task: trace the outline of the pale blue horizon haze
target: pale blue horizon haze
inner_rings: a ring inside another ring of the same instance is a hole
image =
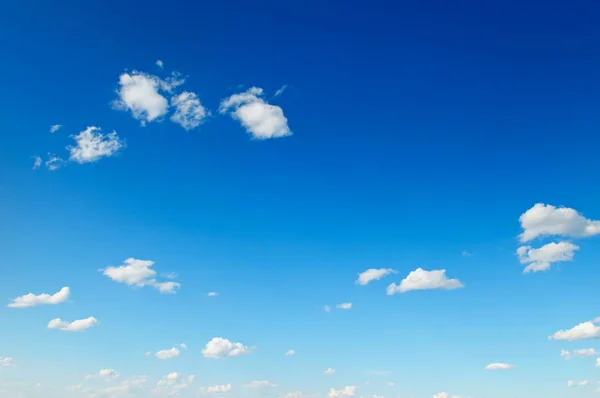
[[[35,0],[1,5],[0,122],[0,378],[1,398],[138,398],[142,397],[315,398],[590,398],[600,394],[600,271],[600,198],[598,156],[600,113],[600,4],[591,1],[551,2],[332,2],[88,2]]]

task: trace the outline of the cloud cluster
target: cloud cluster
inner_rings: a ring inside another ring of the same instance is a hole
[[[560,354],[563,359],[568,360],[574,357],[583,357],[596,356],[600,356],[600,352],[597,351],[593,348],[590,348],[586,349],[578,349],[570,351],[562,349]]]
[[[125,260],[123,265],[117,266],[110,266],[102,270],[104,275],[116,282],[138,287],[151,286],[157,289],[161,293],[175,293],[181,286],[179,283],[171,281],[160,282],[156,280],[156,272],[151,268],[154,264],[154,261],[148,260],[142,260],[133,258],[129,258]]]
[[[70,287],[63,287],[57,292],[51,295],[44,293],[37,295],[30,293],[24,295],[16,298],[12,300],[8,307],[13,308],[26,308],[41,305],[53,305],[63,303],[69,298],[70,294]]]

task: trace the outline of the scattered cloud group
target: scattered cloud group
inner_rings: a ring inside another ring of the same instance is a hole
[[[238,342],[231,342],[230,340],[219,337],[215,337],[208,342],[205,347],[202,351],[203,356],[207,358],[219,359],[229,357],[235,357],[251,353],[251,349]]]
[[[110,266],[102,270],[104,275],[116,282],[138,287],[151,286],[157,289],[161,293],[174,293],[180,288],[180,284],[172,281],[160,282],[156,281],[156,272],[151,268],[154,264],[154,261],[148,260],[142,260],[133,258],[129,258],[125,260],[123,265],[117,266]]]
[[[35,306],[42,305],[58,304],[63,303],[69,298],[70,294],[70,287],[63,287],[57,292],[51,295],[44,293],[37,295],[30,293],[24,295],[16,298],[12,300],[8,307],[13,308],[26,308]]]
[[[398,293],[404,293],[413,290],[419,290],[442,289],[449,290],[462,288],[463,284],[460,280],[447,278],[445,269],[428,271],[418,267],[417,269],[409,273],[409,275],[398,285],[394,283],[390,284],[387,289],[387,294],[392,295]]]
[[[55,329],[63,331],[76,332],[80,332],[97,325],[99,323],[97,319],[93,317],[89,317],[85,319],[77,320],[71,322],[65,321],[59,318],[53,319],[48,323],[47,328],[50,329]]]
[[[363,272],[358,274],[358,278],[356,281],[357,284],[362,285],[366,285],[372,281],[379,280],[393,273],[398,273],[394,269],[388,268],[381,268],[379,269],[369,269]]]
[[[230,392],[232,390],[232,386],[231,384],[228,384],[224,385],[215,385],[204,388],[201,390],[206,394],[221,394]]]

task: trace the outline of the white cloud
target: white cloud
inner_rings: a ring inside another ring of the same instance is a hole
[[[57,329],[62,331],[79,332],[83,331],[96,325],[99,323],[98,320],[93,317],[89,317],[85,319],[77,320],[70,322],[64,321],[59,318],[53,319],[48,323],[47,328],[52,329]]]
[[[562,349],[561,352],[561,357],[562,357],[566,360],[568,360],[574,357],[584,357],[600,355],[600,352],[598,352],[593,348],[590,348],[586,349],[579,349],[571,351],[566,350]]]
[[[126,110],[130,111],[135,119],[140,120],[143,126],[147,122],[151,122],[160,118],[167,114],[169,106],[167,99],[159,92],[169,87],[166,82],[155,76],[135,71],[130,74],[126,73],[121,74],[119,78],[119,88],[117,92],[119,99],[113,102],[113,108],[120,110]]]
[[[596,358],[596,365],[594,366],[599,367],[600,367],[600,358]]]
[[[331,307],[327,305],[326,305],[323,307],[324,311],[329,312],[331,311]]]
[[[553,242],[547,244],[537,249],[530,246],[522,246],[517,249],[517,254],[521,264],[527,264],[523,271],[524,273],[544,271],[549,270],[552,263],[561,262],[572,261],[575,251],[579,250],[578,246],[566,241],[562,241],[557,243]]]
[[[64,302],[68,299],[70,295],[70,291],[69,287],[63,287],[58,292],[51,295],[44,293],[37,295],[30,293],[16,298],[7,306],[13,308],[24,308],[36,306],[40,305],[59,304]]]
[[[401,281],[400,285],[390,284],[387,289],[387,294],[392,295],[398,293],[404,293],[408,291],[415,290],[442,289],[448,290],[462,288],[463,284],[457,279],[448,279],[446,276],[446,269],[428,271],[421,268],[418,268],[410,273],[407,277]]]
[[[36,155],[32,156],[32,158],[34,161],[32,168],[33,170],[37,169],[42,166],[42,161],[41,157],[40,157]]]
[[[0,367],[4,367],[5,366],[7,367],[12,365],[13,358],[9,357],[0,357]]]
[[[204,388],[203,390],[205,394],[218,393],[227,393],[231,391],[232,389],[232,385],[230,384],[226,384],[228,385],[215,385]]]
[[[352,309],[352,303],[341,303],[336,305],[336,308],[341,309],[348,310]]]
[[[552,335],[547,338],[550,340],[561,340],[574,341],[588,339],[593,339],[600,338],[600,327],[591,322],[584,322],[577,325],[570,329],[566,330],[560,330],[556,332]]]
[[[157,60],[156,63],[157,66],[162,69],[164,68],[164,64],[162,60]]]
[[[54,124],[56,125],[51,125],[49,131],[52,134],[59,131],[63,126],[59,124]]]
[[[282,398],[301,398],[303,397],[303,393],[300,391],[292,391],[294,392],[289,392],[285,394],[280,396]]]
[[[90,126],[73,137],[76,142],[76,146],[68,146],[67,149],[70,153],[70,160],[81,164],[86,163],[94,162],[104,157],[110,157],[126,145],[119,138],[115,130],[108,134],[102,134],[100,128],[94,126]]]
[[[514,365],[505,363],[492,363],[483,368],[486,370],[506,370],[514,368]]]
[[[451,398],[450,394],[449,394],[445,392],[439,392],[441,393],[434,394],[432,398]],[[452,398],[461,398],[461,397],[456,395],[452,395]]]
[[[54,154],[50,153],[48,153],[48,160],[46,160],[45,165],[48,170],[53,171],[57,170],[58,169],[63,166],[65,162],[62,158],[58,157]]]
[[[86,376],[86,379],[95,378],[97,378],[107,380],[115,379],[119,378],[119,373],[117,372],[113,369],[102,369],[96,374]]]
[[[474,255],[476,253],[466,251],[465,249],[462,253],[462,256],[465,257],[470,257]]]
[[[359,274],[356,283],[360,285],[366,285],[372,281],[379,280],[386,276],[398,272],[390,268],[389,269],[381,268],[379,269],[369,269]]]
[[[161,350],[155,353],[155,356],[159,359],[164,360],[169,359],[180,356],[180,350],[175,347],[174,347],[170,349]]]
[[[338,390],[331,388],[327,395],[327,398],[347,397],[351,397],[355,396],[357,390],[357,386],[346,386],[345,388]]]
[[[569,380],[567,384],[568,387],[585,387],[589,385],[591,383],[587,380],[577,381]]]
[[[263,381],[253,381],[245,385],[245,387],[250,388],[261,388],[272,387],[276,387],[277,385],[265,380],[261,380]]]
[[[600,234],[600,220],[595,220],[587,219],[574,209],[565,207],[557,207],[540,203],[538,203],[521,215],[519,219],[523,232],[520,236],[521,242],[526,242],[536,238],[536,237],[558,235],[576,238],[587,237]]]
[[[210,297],[214,297],[218,295],[218,293],[216,292],[209,292],[207,295]]]
[[[285,355],[288,356],[290,356],[295,355],[295,351],[292,349],[291,349],[287,351]]]
[[[148,260],[142,260],[131,258],[125,260],[123,265],[116,267],[110,266],[103,270],[103,274],[116,282],[138,287],[151,286],[157,289],[162,293],[175,293],[181,285],[176,282],[157,282],[155,278],[157,272],[150,268],[154,265],[154,261]]]
[[[219,111],[223,114],[229,112],[234,119],[238,120],[253,137],[257,139],[266,139],[282,137],[291,135],[292,133],[288,126],[287,119],[284,115],[282,108],[268,103],[262,98],[263,94],[263,88],[253,87],[245,92],[233,95],[223,100],[221,103]]]
[[[182,349],[187,350],[187,345],[185,343],[181,343],[180,346]]]
[[[227,339],[216,337],[208,342],[205,347],[202,351],[203,357],[218,359],[226,357],[235,357],[250,353],[251,349],[238,342],[232,342]]]
[[[201,125],[210,114],[202,104],[195,93],[189,92],[183,92],[177,95],[176,95],[171,98],[171,105],[176,109],[174,114],[171,117],[171,121],[180,125],[188,131]]]
[[[281,87],[275,92],[274,97],[277,97],[281,95],[287,89],[288,85],[284,85]]]
[[[325,370],[324,373],[327,374],[331,374],[335,373],[335,369],[333,368],[329,368]]]

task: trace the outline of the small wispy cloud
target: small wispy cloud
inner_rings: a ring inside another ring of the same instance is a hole
[[[289,85],[285,84],[277,90],[274,94],[273,96],[276,97],[280,96],[286,90],[288,86]]]
[[[63,126],[59,124],[54,124],[56,125],[51,125],[49,131],[52,134],[59,131]]]
[[[42,166],[42,161],[41,157],[40,157],[36,155],[32,156],[32,158],[34,161],[32,168],[33,170],[37,169]]]
[[[164,68],[164,64],[162,60],[157,60],[155,64],[160,68],[162,69]]]

